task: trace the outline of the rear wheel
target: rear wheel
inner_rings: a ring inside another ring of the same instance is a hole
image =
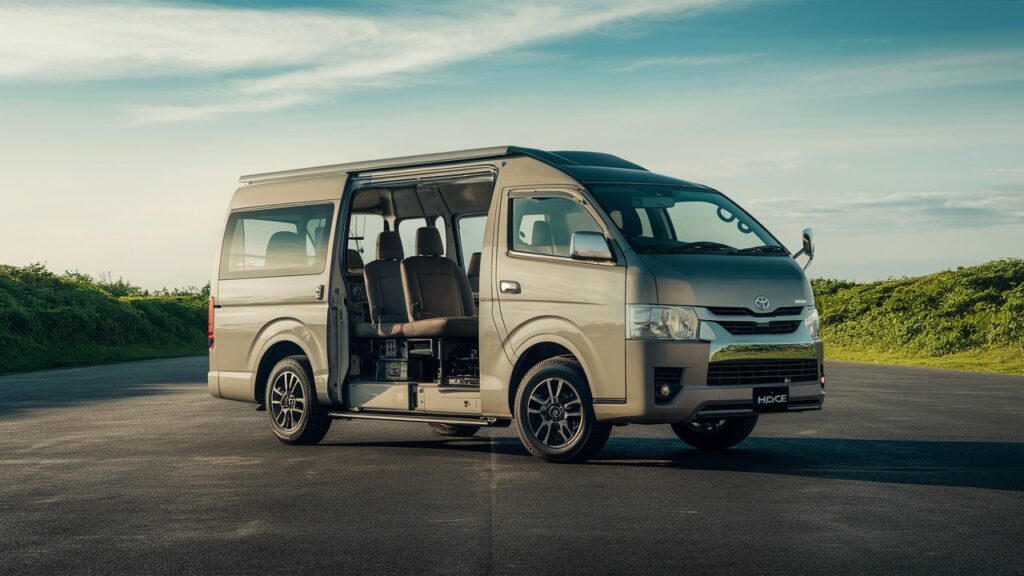
[[[448,437],[471,437],[479,430],[480,426],[447,424],[441,423],[431,423],[430,425],[434,432],[440,435]]]
[[[332,420],[328,417],[326,409],[318,403],[308,360],[303,356],[291,356],[280,361],[271,372],[267,382],[265,397],[265,404],[273,433],[282,443],[299,445],[317,443],[325,436],[330,427]]]
[[[738,444],[748,437],[755,427],[759,417],[755,415],[747,417],[732,419],[705,420],[681,422],[671,424],[673,430],[679,438],[691,446],[699,449],[710,450],[720,450],[729,448]]]
[[[597,421],[594,415],[587,381],[581,366],[576,360],[568,358],[552,358],[539,363],[526,374],[520,384],[515,401],[515,423],[520,440],[530,453],[551,462],[581,462],[596,456],[607,442],[612,425]]]

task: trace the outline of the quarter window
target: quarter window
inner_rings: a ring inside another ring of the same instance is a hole
[[[483,238],[487,217],[483,215],[479,216],[474,216],[462,217],[457,220],[457,224],[459,235],[460,249],[463,266],[467,267],[473,253],[482,251]]]
[[[323,271],[329,246],[331,216],[333,212],[333,206],[328,204],[239,212],[233,213],[229,219],[221,261],[221,279],[306,274],[315,274]]]

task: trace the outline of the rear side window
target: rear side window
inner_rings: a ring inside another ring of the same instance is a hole
[[[462,217],[457,220],[459,234],[460,250],[463,267],[467,267],[473,253],[477,252],[481,252],[482,248],[484,233],[487,217],[483,215],[479,216],[472,216]]]
[[[229,217],[221,258],[220,278],[224,279],[313,274],[321,273],[324,269],[328,252],[333,204],[316,205],[237,212]]]
[[[536,198],[512,198],[511,214],[512,218],[511,245],[515,251],[566,257],[570,255],[570,246],[572,234],[579,231],[602,232],[600,226],[583,207],[570,199],[558,197],[540,197]]]

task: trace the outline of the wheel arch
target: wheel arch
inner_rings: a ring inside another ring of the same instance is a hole
[[[298,342],[291,338],[283,337],[266,345],[260,354],[258,363],[254,372],[254,401],[259,404],[264,404],[264,396],[269,375],[275,366],[283,359],[292,356],[303,356],[310,364],[310,374],[311,384],[316,391],[316,384],[311,360],[307,350]]]
[[[553,335],[549,335],[545,337],[537,337],[525,343],[522,347],[511,372],[508,384],[508,406],[510,413],[514,414],[514,404],[516,394],[523,378],[532,367],[545,360],[558,357],[568,357],[578,362],[582,368],[587,382],[588,391],[593,399],[593,389],[591,375],[584,360],[576,347],[569,340]]]

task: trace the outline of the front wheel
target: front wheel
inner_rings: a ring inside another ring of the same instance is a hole
[[[671,427],[678,437],[689,445],[702,450],[720,450],[729,448],[738,444],[748,437],[755,427],[758,420],[758,415],[733,419],[706,420],[672,423]]]
[[[265,404],[273,433],[282,443],[299,445],[317,443],[325,436],[332,422],[325,409],[317,400],[311,372],[307,359],[303,356],[291,356],[280,361],[273,369],[268,379],[265,394]]]
[[[568,358],[553,358],[538,363],[522,379],[515,400],[515,422],[517,431],[522,443],[530,453],[551,462],[581,462],[596,456],[606,443],[611,432],[611,425],[599,422],[595,418],[588,386],[582,367],[576,360]]]

